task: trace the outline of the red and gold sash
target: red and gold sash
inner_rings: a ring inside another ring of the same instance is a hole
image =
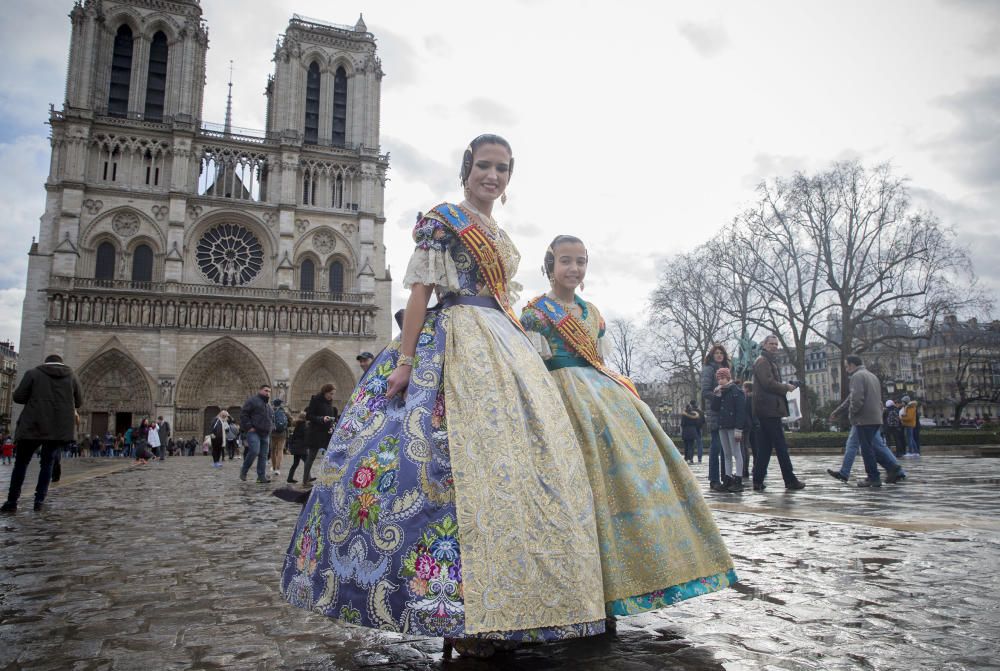
[[[524,330],[511,305],[507,291],[509,279],[493,240],[484,233],[482,229],[473,222],[474,215],[455,205],[443,202],[424,215],[448,226],[458,237],[475,261],[487,286],[502,309],[514,324],[523,332]]]
[[[530,301],[527,306],[534,309],[549,321],[563,340],[570,351],[584,359],[589,364],[603,374],[624,387],[639,399],[639,394],[634,384],[629,378],[614,371],[607,366],[597,349],[596,342],[591,338],[582,322],[576,317],[567,311],[559,304],[547,296],[543,295]]]

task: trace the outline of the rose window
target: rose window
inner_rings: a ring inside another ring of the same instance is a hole
[[[203,235],[196,248],[196,259],[202,275],[212,282],[226,286],[241,286],[249,283],[258,275],[263,265],[263,249],[257,238],[242,226],[226,223],[212,228]]]

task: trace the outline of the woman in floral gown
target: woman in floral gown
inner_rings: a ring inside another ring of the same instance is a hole
[[[544,337],[540,348],[565,403],[584,454],[594,497],[600,542],[606,608],[608,616],[632,615],[727,587],[736,581],[733,563],[688,466],[647,405],[639,399],[632,382],[605,367],[598,344],[606,329],[598,309],[575,294],[576,287],[582,287],[588,263],[587,250],[578,238],[559,235],[546,253],[544,268],[552,284],[552,291],[531,301],[520,316],[523,327]]]
[[[285,558],[281,587],[286,599],[294,605],[365,627],[455,639],[460,651],[471,642],[551,640],[602,633],[604,609],[593,500],[581,452],[556,387],[510,308],[511,292],[520,254],[491,217],[493,202],[503,195],[513,164],[509,144],[495,135],[477,137],[464,154],[461,175],[466,201],[436,206],[418,221],[414,230],[415,247],[403,284],[411,290],[400,335],[376,359],[360,381],[333,434]],[[432,292],[438,294],[438,307],[426,309]]]

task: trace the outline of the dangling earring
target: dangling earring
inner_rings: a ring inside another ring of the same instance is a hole
[[[506,205],[505,204],[507,200],[506,192],[505,192],[501,194],[500,200],[502,205]]]
[[[582,291],[583,291],[585,287],[584,282],[581,282],[579,286],[579,290]]]

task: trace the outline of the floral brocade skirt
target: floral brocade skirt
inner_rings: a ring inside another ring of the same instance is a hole
[[[590,366],[560,368],[551,373],[561,392],[583,452],[594,497],[601,552],[603,585],[608,615],[633,615],[728,587],[737,580],[731,558],[690,469],[647,405],[614,381]]]
[[[398,339],[380,353],[358,385],[333,434],[309,499],[299,518],[282,567],[281,590],[290,604],[356,625],[428,636],[494,638],[512,640],[554,640],[602,633],[604,612],[596,525],[586,467],[556,385],[528,341],[501,312],[487,308],[459,305],[429,314],[421,331],[406,399],[385,399],[387,380],[398,360]]]

